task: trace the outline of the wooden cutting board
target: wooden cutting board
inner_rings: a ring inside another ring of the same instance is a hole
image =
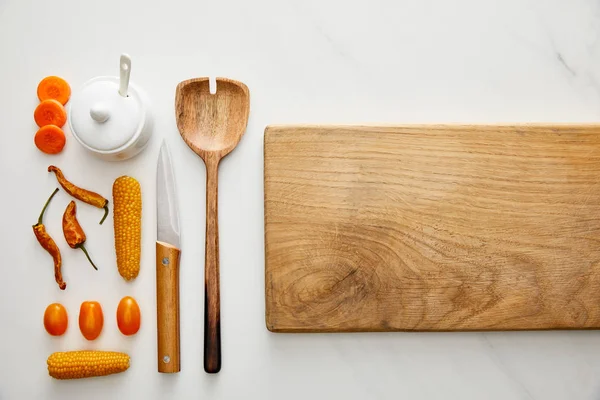
[[[266,324],[269,330],[278,332],[415,331],[557,329],[600,328],[600,126],[433,126],[386,127],[272,126],[265,131]]]

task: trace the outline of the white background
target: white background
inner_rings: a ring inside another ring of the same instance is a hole
[[[349,0],[160,1],[0,0],[0,157],[2,226],[0,239],[2,277],[0,293],[0,399],[153,399],[384,399],[598,399],[600,395],[600,333],[593,332],[421,333],[300,335],[268,333],[264,321],[263,175],[262,144],[264,126],[274,123],[547,122],[588,122],[600,120],[600,2],[593,0]],[[202,161],[181,141],[174,121],[174,93],[177,82],[193,77],[218,75],[245,81],[251,92],[250,122],[240,145],[221,165],[219,210],[221,239],[223,368],[219,375],[207,376],[202,369],[205,170]],[[70,136],[62,155],[44,156],[33,145],[37,82],[46,75],[63,75],[75,90],[94,75],[117,75],[119,53],[128,52],[133,59],[132,80],[147,91],[153,103],[156,122],[154,138],[146,151],[128,162],[106,163],[89,156]],[[62,168],[69,179],[109,197],[114,179],[127,173],[141,181],[144,202],[142,272],[134,283],[126,283],[116,271],[111,218],[101,227],[97,223],[103,211],[80,203],[78,216],[88,235],[88,247],[101,271],[91,269],[82,252],[69,249],[62,237],[60,218],[69,198],[62,190],[49,208],[45,222],[62,250],[67,291],[61,293],[54,282],[51,258],[38,246],[31,229],[45,200],[58,184],[45,168],[52,163]],[[164,137],[174,154],[182,224],[181,311],[182,373],[162,376],[156,372],[156,346],[154,248],[155,232],[155,173],[159,144]],[[47,377],[46,358],[53,351],[83,349],[126,350],[132,357],[131,368],[124,374],[78,381],[57,381]],[[87,343],[77,328],[78,307],[83,300],[100,300],[105,312],[105,328],[99,340]],[[118,332],[114,314],[119,299],[127,294],[136,297],[143,311],[143,327],[137,335],[127,339]],[[63,302],[70,314],[70,326],[65,336],[56,339],[46,334],[42,324],[43,311],[50,302]]]

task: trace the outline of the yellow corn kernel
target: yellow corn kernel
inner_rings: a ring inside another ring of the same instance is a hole
[[[69,351],[67,352],[57,352],[50,355],[47,361],[49,375],[54,378],[59,379],[77,379],[91,377],[108,375],[123,372],[129,368],[130,357],[125,353],[105,351]]]
[[[142,207],[141,190],[139,182],[133,178],[128,176],[123,176],[116,179],[113,185],[113,201],[115,245],[117,262],[118,269],[121,276],[127,280],[132,280],[138,276],[140,269],[141,239],[141,223]]]

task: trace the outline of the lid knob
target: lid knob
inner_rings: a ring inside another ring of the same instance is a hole
[[[102,103],[96,103],[91,107],[90,111],[90,115],[95,121],[99,123],[103,123],[108,120],[110,116],[107,107]]]

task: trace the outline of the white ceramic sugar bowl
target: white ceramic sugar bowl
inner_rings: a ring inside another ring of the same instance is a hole
[[[72,134],[81,145],[95,155],[109,161],[125,160],[138,154],[145,148],[152,134],[152,118],[149,103],[147,97],[140,88],[129,82],[129,77],[131,69],[131,61],[128,55],[122,55],[120,62],[120,77],[104,76],[94,78],[85,83],[81,89],[72,96],[69,107],[69,126]]]

